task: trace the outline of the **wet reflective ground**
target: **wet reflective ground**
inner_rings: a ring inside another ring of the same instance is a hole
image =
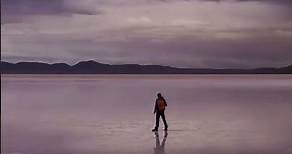
[[[102,154],[150,154],[154,153],[177,154],[185,153],[214,154],[292,154],[292,75],[155,75],[73,75],[2,75],[1,80],[1,153],[6,154]],[[168,102],[166,116],[169,126],[169,132],[162,131],[163,127],[156,133],[151,132],[154,122],[153,105],[157,92],[161,92]]]

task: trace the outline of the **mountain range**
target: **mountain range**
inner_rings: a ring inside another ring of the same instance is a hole
[[[74,65],[69,65],[65,63],[56,63],[52,64],[37,62],[24,62],[12,63],[1,61],[1,74],[292,74],[292,65],[284,67],[278,68],[266,68],[244,69],[224,69],[202,68],[179,68],[167,66],[155,65],[126,64],[116,65],[105,64],[94,61],[82,61]]]

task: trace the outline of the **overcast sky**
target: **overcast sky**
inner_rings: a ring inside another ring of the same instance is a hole
[[[128,63],[168,65],[180,67],[197,67],[228,68],[277,67],[292,64],[292,0],[286,0],[1,0],[1,59],[6,61],[13,62],[23,61],[62,62],[73,64],[81,60],[94,60],[105,63],[116,64]]]

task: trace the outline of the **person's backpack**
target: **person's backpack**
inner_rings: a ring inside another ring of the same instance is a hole
[[[159,112],[160,111],[164,111],[166,106],[166,103],[164,99],[158,99],[157,102]]]

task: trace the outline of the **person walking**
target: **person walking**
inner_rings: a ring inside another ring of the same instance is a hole
[[[158,93],[157,96],[157,98],[155,102],[154,109],[153,113],[156,114],[156,118],[155,127],[156,128],[152,129],[153,132],[158,131],[160,117],[161,115],[164,125],[164,130],[166,131],[168,130],[168,126],[165,118],[165,109],[167,105],[167,103],[164,98],[161,94],[162,93]]]

